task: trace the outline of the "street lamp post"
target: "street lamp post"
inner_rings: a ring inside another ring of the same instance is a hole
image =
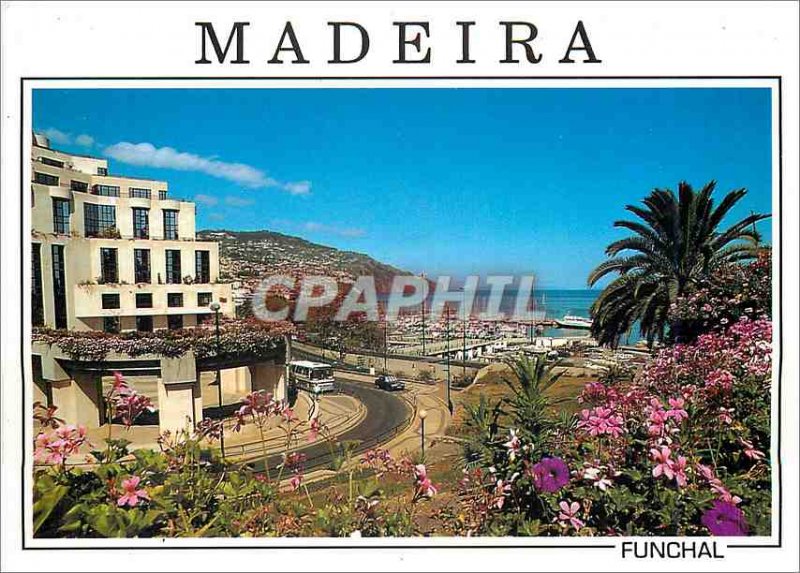
[[[224,422],[223,399],[221,372],[219,366],[219,362],[221,354],[220,327],[220,303],[214,302],[208,306],[215,314],[216,357],[217,361],[216,376],[218,399],[220,414],[220,445],[222,458],[225,459],[224,432]]]
[[[426,409],[421,409],[418,414],[420,419],[421,429],[421,454],[424,463],[425,449],[425,419],[428,413]]]
[[[466,364],[467,356],[466,358],[467,334],[467,318],[466,295],[466,291],[465,287],[462,287],[462,352],[462,376],[465,382],[466,380]]]

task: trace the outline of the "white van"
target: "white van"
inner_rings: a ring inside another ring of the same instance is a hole
[[[290,382],[295,388],[304,390],[311,393],[318,394],[335,391],[335,382],[332,366],[328,364],[303,360],[301,361],[293,361],[289,363]]]

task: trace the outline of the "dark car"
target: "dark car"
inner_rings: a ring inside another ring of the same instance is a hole
[[[393,376],[382,375],[375,379],[375,386],[384,390],[391,391],[400,390],[404,390],[405,388],[404,382]]]

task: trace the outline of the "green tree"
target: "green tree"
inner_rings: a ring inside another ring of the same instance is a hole
[[[603,344],[617,345],[621,335],[629,331],[638,320],[640,332],[650,345],[656,340],[662,340],[668,333],[675,341],[682,341],[681,322],[669,320],[669,307],[680,298],[691,292],[715,265],[753,259],[757,254],[760,238],[754,224],[770,216],[754,213],[735,222],[726,228],[721,228],[723,220],[746,193],[745,189],[734,190],[726,194],[716,207],[712,196],[716,183],[712,180],[697,192],[686,182],[679,183],[678,194],[666,189],[655,189],[643,201],[644,207],[631,205],[625,207],[640,220],[618,220],[613,225],[631,231],[632,235],[611,243],[606,249],[608,259],[592,271],[587,280],[591,287],[609,274],[619,275],[605,287],[591,309],[593,319],[592,334]]]

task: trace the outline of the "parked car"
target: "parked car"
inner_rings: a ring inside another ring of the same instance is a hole
[[[375,379],[375,386],[384,390],[390,391],[401,390],[405,390],[405,383],[394,376],[382,375]]]

